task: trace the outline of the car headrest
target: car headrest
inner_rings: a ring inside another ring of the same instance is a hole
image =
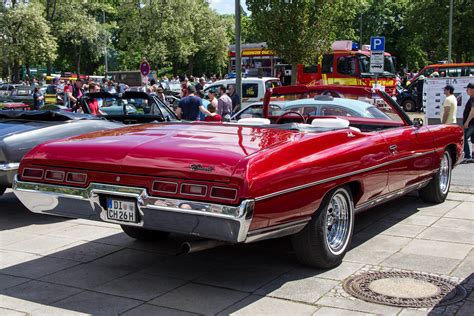
[[[267,125],[271,124],[271,121],[269,119],[265,118],[240,118],[237,123],[241,124],[250,125]]]
[[[313,127],[334,128],[346,128],[348,127],[350,123],[348,120],[337,118],[316,118],[312,120],[311,124]]]

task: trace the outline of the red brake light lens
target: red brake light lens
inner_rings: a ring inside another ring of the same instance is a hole
[[[237,197],[237,191],[236,189],[220,187],[212,187],[211,190],[211,195],[210,193],[211,198],[214,198],[228,200],[235,200]]]
[[[153,184],[152,190],[156,192],[168,193],[172,194],[176,194],[178,189],[178,184],[174,182],[160,181],[155,181]]]
[[[182,184],[181,187],[181,194],[187,195],[200,196],[206,196],[207,190],[207,186],[203,185],[191,184]]]
[[[72,183],[82,184],[86,183],[87,179],[87,174],[81,173],[69,173],[68,172],[66,181]]]
[[[45,180],[58,181],[63,181],[65,176],[65,172],[61,171],[51,170],[47,170],[45,176]]]
[[[44,172],[42,169],[30,168],[27,168],[23,169],[22,177],[29,178],[38,179],[42,179],[43,177]]]

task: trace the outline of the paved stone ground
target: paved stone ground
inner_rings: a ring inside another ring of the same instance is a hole
[[[465,163],[460,165],[453,169],[453,173],[451,186],[454,191],[474,194],[474,163]]]
[[[10,192],[0,198],[0,315],[78,315],[82,314],[105,315],[192,315],[196,314],[241,315],[358,315],[369,314],[392,315],[474,315],[474,194],[450,193],[446,202],[440,205],[426,205],[415,196],[408,196],[357,216],[353,246],[340,266],[332,270],[322,271],[304,267],[297,262],[292,252],[288,238],[245,245],[222,247],[186,256],[174,256],[179,241],[173,240],[153,244],[138,242],[129,238],[115,225],[78,220],[69,220],[29,213]],[[465,286],[470,295],[462,302],[448,307],[428,309],[405,309],[369,303],[351,297],[341,288],[342,280],[352,275],[365,271],[393,269],[424,272],[445,276]]]

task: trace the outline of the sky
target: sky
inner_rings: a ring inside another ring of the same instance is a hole
[[[235,13],[235,0],[209,0],[209,1],[211,8],[215,9],[219,14],[222,14]],[[246,6],[245,0],[240,0],[241,5],[248,14],[249,12]]]

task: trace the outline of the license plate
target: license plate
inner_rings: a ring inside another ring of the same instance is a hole
[[[106,216],[108,220],[111,220],[123,222],[137,222],[136,209],[136,202],[131,200],[123,200],[112,198],[107,198],[107,212]]]

